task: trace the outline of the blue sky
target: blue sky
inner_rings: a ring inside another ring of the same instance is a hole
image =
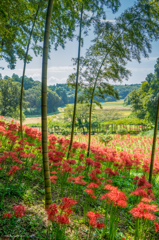
[[[48,85],[52,85],[58,83],[66,83],[67,78],[73,71],[73,67],[71,59],[74,57],[77,57],[78,52],[78,43],[76,39],[72,42],[67,42],[64,51],[60,46],[56,52],[52,47],[51,55],[50,53],[51,58],[48,62]],[[145,80],[145,78],[149,73],[154,72],[154,67],[156,60],[159,56],[159,42],[152,42],[152,51],[149,55],[149,59],[142,58],[140,65],[137,61],[133,61],[127,64],[127,68],[131,71],[132,75],[127,82],[123,80],[122,84],[129,84],[140,83]],[[34,78],[32,79],[41,81],[41,74],[42,58],[34,56],[32,61],[28,64],[26,68],[26,76]],[[0,65],[4,67],[4,70],[0,70],[3,77],[7,75],[11,77],[13,73],[18,74],[16,75],[22,76],[23,61],[17,61],[16,67],[13,71],[7,68],[7,63],[3,60]],[[117,14],[112,14],[111,9],[106,9],[107,20],[112,20],[116,17],[120,15],[126,8],[133,5],[134,0],[121,0],[122,5],[119,10]],[[93,38],[93,32],[91,31],[88,36],[84,39],[84,46],[81,50],[81,55],[84,56],[86,49],[90,46],[91,42],[90,42]],[[29,53],[33,56],[33,53]],[[80,30],[77,30],[77,34],[78,32]]]

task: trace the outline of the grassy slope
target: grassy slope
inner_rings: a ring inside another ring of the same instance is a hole
[[[124,100],[119,100],[115,102],[108,102],[102,103],[103,109],[106,110],[116,110],[120,111],[121,114],[125,116],[127,116],[131,113],[131,109],[130,106],[123,106]],[[38,117],[30,117],[25,119],[24,124],[36,123],[40,123],[41,122],[41,118],[40,116]],[[59,108],[57,109],[61,112],[60,113],[52,115],[53,116],[56,118],[56,116],[62,115],[63,108]],[[99,109],[98,106],[97,109]]]

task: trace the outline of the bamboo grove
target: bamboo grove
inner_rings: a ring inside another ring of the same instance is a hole
[[[30,1],[20,0],[16,1],[2,0],[0,4],[0,19],[2,26],[0,33],[0,58],[8,62],[11,69],[15,67],[17,58],[24,61],[22,82],[21,87],[20,112],[20,118],[21,138],[23,138],[22,123],[23,99],[23,91],[25,72],[28,63],[33,59],[29,54],[30,47],[36,56],[43,55],[42,66],[41,112],[42,120],[42,142],[43,164],[45,191],[45,209],[49,208],[51,201],[54,196],[51,190],[50,174],[48,156],[47,115],[47,79],[48,57],[53,45],[57,50],[58,46],[65,47],[66,40],[72,40],[76,37],[78,38],[78,57],[74,60],[74,64],[77,68],[77,71],[69,76],[67,85],[75,88],[75,95],[74,110],[72,118],[72,127],[70,144],[68,150],[67,159],[69,159],[73,141],[77,102],[87,103],[89,108],[89,131],[87,155],[89,158],[91,142],[91,127],[92,109],[93,103],[100,105],[95,99],[96,96],[102,99],[105,94],[118,98],[118,92],[109,84],[109,80],[117,81],[121,82],[124,78],[128,79],[131,74],[126,67],[127,63],[133,60],[140,62],[142,57],[148,57],[151,50],[151,42],[159,39],[159,9],[155,1],[139,0],[131,7],[126,10],[116,19],[114,23],[107,21],[106,10],[109,7],[113,13],[117,12],[123,1],[115,0],[108,1],[104,0],[57,1],[53,0],[43,1]],[[82,43],[85,39],[85,35],[89,33],[89,28],[93,28],[94,34],[91,44],[84,57],[80,54]],[[155,126],[154,138],[149,181],[151,183],[158,118],[158,109]],[[77,93],[82,90],[83,95],[78,98]],[[75,36],[77,28],[79,29],[79,36]],[[43,47],[40,46],[43,42]]]

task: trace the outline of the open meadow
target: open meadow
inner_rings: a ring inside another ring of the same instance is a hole
[[[131,112],[131,108],[127,106],[122,105],[124,104],[124,100],[122,99],[123,100],[118,100],[115,102],[111,102],[103,103],[101,104],[103,108],[103,109],[98,108],[100,107],[96,107],[97,113],[100,111],[101,113],[104,109],[104,113],[106,111],[116,111],[123,116],[129,116]],[[25,122],[24,120],[23,124],[30,124],[41,123],[41,117],[26,117]],[[59,118],[59,117],[63,117],[64,109],[64,108],[59,107],[61,108],[58,108],[59,113],[54,115],[48,117],[52,117],[55,120]],[[74,104],[68,104],[72,106]]]

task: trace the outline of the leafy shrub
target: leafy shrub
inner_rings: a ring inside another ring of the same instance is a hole
[[[117,131],[117,134],[124,135],[125,135],[129,132],[125,129],[121,129]]]
[[[70,131],[66,130],[67,129],[62,129],[61,134],[66,136],[70,135]]]
[[[111,136],[109,131],[107,131],[105,135],[100,134],[102,135],[98,135],[100,142],[103,142],[105,145],[106,147],[106,144],[112,140],[113,139],[112,136]]]

